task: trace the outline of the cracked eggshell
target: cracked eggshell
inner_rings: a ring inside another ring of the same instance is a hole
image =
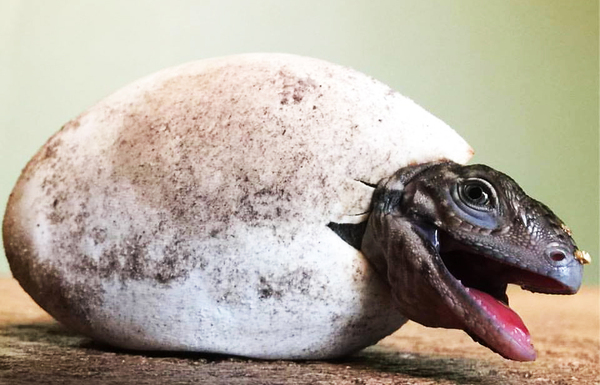
[[[376,342],[402,325],[406,319],[393,308],[387,282],[377,275],[361,253],[344,242],[326,226],[330,222],[357,222],[365,219],[373,189],[364,183],[374,184],[405,165],[443,158],[465,163],[473,151],[451,128],[402,95],[362,73],[319,60],[285,54],[250,54],[194,62],[159,72],[121,89],[65,125],[28,163],[10,197],[3,224],[4,243],[13,275],[38,304],[66,326],[108,344],[131,349],[198,351],[266,358],[324,358],[344,355]]]

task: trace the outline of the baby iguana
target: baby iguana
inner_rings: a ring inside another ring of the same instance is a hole
[[[565,229],[547,209],[526,197],[509,178],[481,166],[462,167],[448,162],[408,167],[383,182],[376,192],[370,220],[359,225],[337,224],[367,220],[374,189],[365,185],[393,175],[400,166],[443,158],[465,164],[474,151],[454,130],[410,100],[367,75],[317,59],[281,54],[246,54],[204,60],[166,69],[124,87],[63,126],[31,159],[11,193],[2,224],[3,243],[13,275],[40,306],[70,329],[109,345],[127,349],[216,353],[266,359],[323,359],[344,356],[372,344],[399,328],[409,317],[426,325],[460,328],[507,357],[528,360],[534,356],[527,333],[519,318],[504,305],[506,282],[513,282],[537,291],[571,293],[580,285],[582,252],[577,252]],[[355,247],[350,247],[327,228],[326,224]]]
[[[371,211],[368,221],[360,225],[330,225],[340,236],[356,246],[362,241],[361,250],[390,285],[397,306],[406,317],[425,326],[462,329],[477,341],[508,359],[527,361],[536,359],[528,331],[518,315],[508,307],[507,284],[512,283],[534,292],[561,294],[573,294],[579,289],[582,277],[582,265],[590,260],[586,252],[578,250],[567,227],[543,204],[531,198],[509,177],[484,165],[463,166],[452,162],[435,162],[404,168],[379,183],[373,195]]]

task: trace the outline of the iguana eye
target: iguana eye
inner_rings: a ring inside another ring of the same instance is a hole
[[[467,205],[472,208],[478,210],[488,210],[492,204],[493,188],[489,183],[481,179],[468,179],[461,183],[458,190],[460,199]]]
[[[480,185],[476,184],[469,184],[464,187],[464,191],[467,198],[473,203],[480,205],[485,205],[489,201],[489,197],[487,193],[483,189]]]

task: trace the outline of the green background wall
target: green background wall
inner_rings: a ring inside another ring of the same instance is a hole
[[[71,118],[125,84],[157,70],[191,60],[254,51],[286,52],[312,56],[353,67],[379,79],[416,101],[456,129],[477,151],[474,161],[488,164],[509,173],[532,195],[551,206],[572,229],[580,246],[591,253],[596,262],[586,268],[586,283],[598,283],[599,151],[598,120],[598,1],[570,0],[339,1],[167,1],[1,0],[0,13],[0,215],[21,168],[50,135]],[[0,248],[0,273],[8,274],[8,265]]]

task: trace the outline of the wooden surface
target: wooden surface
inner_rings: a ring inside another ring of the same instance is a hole
[[[552,296],[532,294],[516,289],[510,291],[511,306],[519,312],[530,329],[538,354],[538,360],[529,364],[507,361],[475,343],[461,331],[430,329],[411,323],[378,344],[345,359],[334,361],[261,361],[199,354],[155,353],[127,352],[99,345],[88,339],[71,333],[57,324],[25,294],[13,279],[0,279],[0,384],[198,384],[281,384],[290,383],[313,384],[571,384],[599,384],[600,349],[599,288],[587,287],[575,296]]]

